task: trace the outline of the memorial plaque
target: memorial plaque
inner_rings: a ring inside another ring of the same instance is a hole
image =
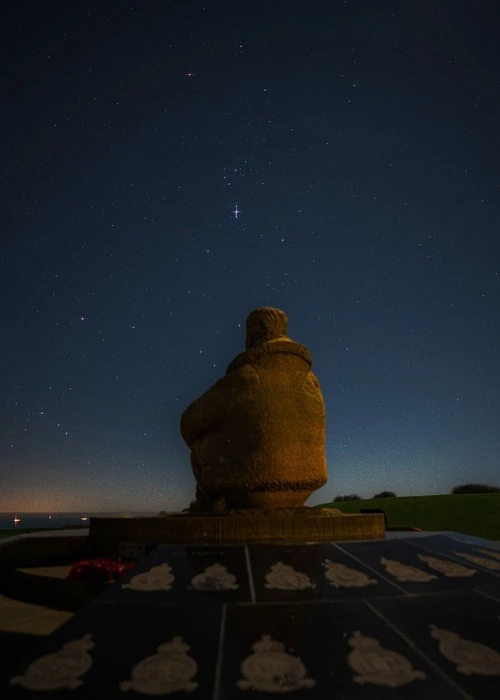
[[[370,567],[403,591],[410,593],[427,593],[459,589],[471,589],[480,586],[494,583],[496,579],[488,572],[465,560],[451,559],[447,556],[440,556],[438,552],[433,553],[421,547],[422,539],[414,539],[414,546],[403,540],[388,540],[381,542],[343,543],[337,546],[344,550],[354,558]]]
[[[487,700],[497,700],[500,696],[500,603],[473,591],[454,591],[430,596],[414,596],[394,599],[373,600],[370,604],[407,636],[437,665],[472,697]]]
[[[134,568],[101,595],[98,601],[107,601],[119,603],[166,604],[180,603],[195,604],[203,602],[207,604],[251,600],[249,580],[244,546],[168,546],[158,546]]]
[[[182,690],[191,691],[189,697],[212,700],[220,630],[221,608],[213,606],[190,606],[187,614],[183,606],[147,605],[113,605],[105,603],[94,603],[54,633],[29,656],[10,677],[7,692],[0,697],[17,698],[68,697],[75,698],[124,698],[130,690],[133,697],[164,696]]]
[[[224,633],[219,700],[231,700],[243,698],[281,697],[284,692],[312,700],[338,697],[343,700],[403,698],[411,700],[443,700],[463,698],[456,689],[433,669],[412,647],[365,604],[352,602],[338,603],[319,602],[290,604],[228,605]]]
[[[418,549],[439,554],[444,554],[461,564],[467,566],[471,566],[487,573],[490,579],[490,574],[500,579],[500,550],[494,548],[490,546],[483,546],[479,544],[468,543],[459,541],[453,538],[441,535],[436,535],[423,538],[408,539],[407,542]]]
[[[308,545],[248,545],[256,601],[289,601],[361,598],[384,595],[401,595],[403,592],[348,556],[333,544],[312,544]]]

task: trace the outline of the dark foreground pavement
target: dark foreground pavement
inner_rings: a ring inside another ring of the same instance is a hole
[[[285,693],[297,698],[354,700],[405,699],[411,700],[500,699],[500,543],[449,533],[388,533],[384,541],[278,545],[159,546],[141,560],[136,568],[92,601],[31,651],[1,683],[0,698],[74,698],[165,697],[220,700],[240,698],[282,698]]]

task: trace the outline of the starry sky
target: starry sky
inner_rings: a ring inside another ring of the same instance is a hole
[[[309,505],[352,492],[368,497],[385,488],[402,495],[446,493],[455,485],[472,481],[500,485],[500,400],[499,67],[496,2],[404,1],[233,2],[7,0],[2,5],[1,40],[3,83],[0,231],[1,339],[0,440],[0,511],[157,510],[184,508],[195,495],[188,451],[178,431],[182,410],[223,374],[230,361],[244,349],[246,316],[256,306],[276,306],[288,313],[290,337],[309,348],[326,403],[329,483],[310,498]]]

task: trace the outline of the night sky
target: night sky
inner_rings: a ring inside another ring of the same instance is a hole
[[[188,450],[178,430],[182,411],[224,373],[229,362],[244,349],[246,316],[256,306],[276,306],[288,313],[290,338],[309,347],[326,403],[329,482],[308,501],[313,505],[353,491],[366,498],[385,488],[402,495],[445,493],[468,481],[500,485],[500,220],[499,73],[497,2],[427,1],[222,2],[10,0],[2,3],[0,29],[4,69],[1,159],[1,264],[0,511],[157,510],[185,508],[195,495]]]

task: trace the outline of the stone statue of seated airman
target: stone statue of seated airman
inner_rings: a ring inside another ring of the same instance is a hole
[[[311,493],[326,483],[327,473],[325,450],[325,406],[318,381],[311,369],[311,356],[306,347],[291,340],[287,334],[287,318],[284,312],[276,308],[264,307],[251,311],[246,324],[246,351],[238,355],[229,365],[225,375],[184,411],[181,421],[181,433],[191,452],[191,462],[197,486],[195,507],[199,510],[298,508],[302,506]]]

